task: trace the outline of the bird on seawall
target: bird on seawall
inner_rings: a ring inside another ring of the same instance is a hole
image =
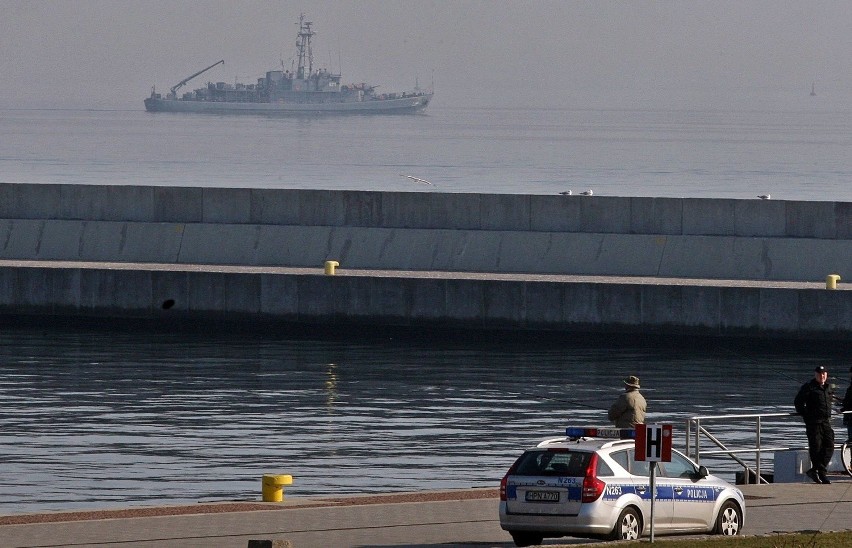
[[[587,196],[591,196],[593,195],[593,191],[590,189],[579,193],[582,195]]]
[[[771,196],[770,194],[763,194],[756,196],[760,199],[764,200],[768,200],[772,197]]]

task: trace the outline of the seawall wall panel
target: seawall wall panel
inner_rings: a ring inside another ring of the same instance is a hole
[[[269,274],[260,275],[261,308],[261,318],[268,318],[279,319],[283,321],[297,321],[299,317],[299,278],[295,276],[285,276]]]
[[[204,189],[188,187],[151,187],[153,208],[150,218],[140,220],[158,223],[199,223],[203,221],[203,197]]]
[[[835,214],[836,205],[831,202],[793,202],[786,209],[786,219],[785,234],[793,237],[812,238],[825,238],[832,239],[837,237],[837,220]]]
[[[721,308],[720,291],[712,287],[683,285],[681,289],[681,329],[694,329],[698,332],[717,336],[720,328]]]
[[[114,317],[134,317],[147,318],[151,316],[152,272],[143,270],[126,271],[110,270],[95,270],[88,269],[80,271],[79,282],[79,310],[84,315],[90,315]],[[67,295],[73,298],[76,292],[73,277],[70,284],[61,284],[61,280],[55,280],[55,284],[60,284],[66,287]],[[64,303],[55,298],[58,306],[71,306],[72,302]]]
[[[742,237],[770,237],[779,238],[787,236],[786,225],[786,213],[788,206],[793,207],[791,202],[751,200],[735,200],[734,205],[734,235]]]
[[[670,198],[631,198],[630,203],[630,234],[637,234],[679,235],[683,233],[683,200]]]
[[[98,191],[93,191],[91,187],[84,185],[61,185],[60,190],[60,218],[85,220],[128,221],[151,221],[154,216],[153,188],[138,186],[101,186]]]
[[[447,317],[446,286],[446,280],[423,278],[409,281],[410,307],[409,323],[413,324],[422,323],[431,324]]]
[[[0,218],[9,219],[46,219],[61,218],[61,205],[60,190],[65,185],[49,184],[38,184],[0,183]],[[98,190],[87,187],[89,193]]]

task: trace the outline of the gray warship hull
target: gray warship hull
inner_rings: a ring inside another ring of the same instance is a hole
[[[432,97],[431,92],[415,96],[391,99],[373,99],[361,101],[303,103],[293,102],[277,102],[273,103],[253,102],[205,101],[148,97],[144,101],[147,112],[172,112],[222,114],[252,114],[281,115],[300,114],[309,115],[342,114],[408,114],[420,112],[427,107]]]

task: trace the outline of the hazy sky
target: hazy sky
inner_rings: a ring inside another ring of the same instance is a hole
[[[153,85],[164,92],[183,78],[222,58],[226,63],[187,84],[189,90],[208,81],[254,81],[266,71],[289,63],[294,54],[299,12],[305,12],[314,25],[314,64],[342,71],[344,82],[369,82],[389,91],[412,88],[417,77],[422,88],[434,81],[437,95],[433,106],[549,106],[569,108],[794,106],[814,102],[808,95],[813,81],[822,104],[844,107],[852,102],[852,2],[808,0],[623,1],[367,0],[50,0],[0,0],[0,107],[140,108]]]

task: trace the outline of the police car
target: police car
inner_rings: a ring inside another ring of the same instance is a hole
[[[649,462],[635,460],[634,429],[596,428],[567,428],[565,437],[547,439],[522,454],[509,469],[500,485],[500,525],[510,533],[517,547],[540,544],[545,537],[573,536],[606,538],[612,540],[637,538],[650,532],[651,503]],[[693,532],[739,535],[744,524],[745,502],[741,491],[720,478],[710,475],[704,466],[698,466],[680,452],[672,449],[671,462],[658,462],[655,475],[654,534],[667,534]]]

